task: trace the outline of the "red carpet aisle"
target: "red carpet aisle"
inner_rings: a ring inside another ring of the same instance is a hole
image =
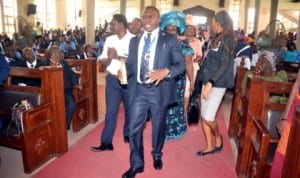
[[[136,178],[181,178],[185,177],[192,178],[236,178],[232,153],[222,112],[222,109],[218,113],[218,122],[220,126],[220,131],[223,135],[224,143],[224,148],[222,152],[202,157],[194,155],[197,151],[205,146],[205,143],[201,127],[197,126],[190,127],[187,134],[182,139],[169,141],[165,144],[163,160],[163,169],[159,171],[154,170],[152,165],[151,148],[151,125],[149,122],[147,125],[144,132],[145,164],[145,171],[141,174],[137,174]],[[113,143],[114,145],[114,151],[97,152],[97,153],[90,151],[90,146],[99,144],[99,136],[104,124],[102,123],[76,143],[66,154],[52,162],[34,176],[34,178],[120,178],[123,173],[129,168],[129,145],[123,142],[122,128],[123,126],[123,109],[121,109],[118,116],[119,120]]]

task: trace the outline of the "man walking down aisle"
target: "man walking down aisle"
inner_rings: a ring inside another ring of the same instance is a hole
[[[129,142],[129,95],[128,90],[126,86],[122,86],[116,76],[120,66],[117,64],[120,64],[119,58],[126,58],[128,54],[128,49],[130,40],[134,35],[127,30],[128,26],[127,20],[125,16],[121,14],[115,14],[112,19],[110,23],[110,28],[114,35],[109,36],[105,41],[102,54],[97,58],[102,64],[102,66],[107,67],[108,74],[106,77],[106,86],[105,90],[106,106],[105,125],[101,135],[100,145],[91,147],[91,150],[97,152],[108,150],[113,151],[113,145],[112,143],[117,121],[117,115],[119,107],[121,100],[123,101],[125,110],[125,122],[123,130],[124,142],[127,143]]]
[[[128,86],[130,90],[130,102],[131,106],[130,117],[130,129],[129,133],[130,147],[130,168],[123,174],[122,178],[134,178],[137,173],[143,172],[144,166],[143,127],[146,121],[148,114],[149,109],[151,113],[152,131],[152,149],[153,165],[154,169],[159,170],[163,168],[162,155],[163,155],[162,151],[165,140],[165,135],[166,117],[168,106],[176,101],[176,83],[174,79],[175,77],[184,72],[185,68],[184,60],[181,51],[180,45],[176,36],[159,31],[160,13],[157,7],[149,6],[146,7],[142,16],[145,32],[139,37],[133,38],[130,43],[128,60],[126,64],[128,75]]]

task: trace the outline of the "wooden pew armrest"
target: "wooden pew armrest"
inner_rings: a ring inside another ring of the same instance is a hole
[[[49,117],[50,109],[50,105],[49,103],[45,103],[38,106],[36,106],[28,110],[23,113],[23,122],[24,132],[23,134],[25,135],[40,127],[42,127],[46,125],[51,122]]]

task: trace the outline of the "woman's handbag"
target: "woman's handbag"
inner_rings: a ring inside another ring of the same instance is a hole
[[[197,95],[194,94],[194,92],[190,95],[189,99],[188,110],[187,117],[188,125],[195,124],[197,124],[199,121],[199,105],[197,101]]]
[[[204,66],[203,65],[204,61],[203,60],[205,60],[206,59],[202,59],[202,61],[197,64],[199,64],[199,69],[196,74],[195,82],[194,91],[194,95],[196,95],[196,96],[200,94],[201,94],[202,88],[202,84],[203,68]]]
[[[195,82],[194,91],[195,95],[197,95],[201,94],[202,88],[202,80],[201,76],[202,78],[201,74],[201,70],[200,68],[197,72]]]

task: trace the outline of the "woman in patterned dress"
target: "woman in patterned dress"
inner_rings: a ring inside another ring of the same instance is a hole
[[[183,33],[185,29],[185,14],[181,12],[177,11],[172,11],[168,13],[163,15],[162,14],[160,28],[167,33],[170,33],[178,36],[179,41],[182,49],[182,53],[184,57],[186,68],[186,72],[180,75],[175,79],[177,84],[177,102],[170,106],[168,110],[166,121],[166,133],[165,140],[176,139],[180,139],[187,131],[187,125],[184,112],[184,95],[186,83],[186,74],[189,81],[194,81],[193,72],[193,68],[192,59],[194,52],[190,46],[187,40],[180,40],[179,35]],[[190,86],[190,91],[192,91],[194,86]]]

